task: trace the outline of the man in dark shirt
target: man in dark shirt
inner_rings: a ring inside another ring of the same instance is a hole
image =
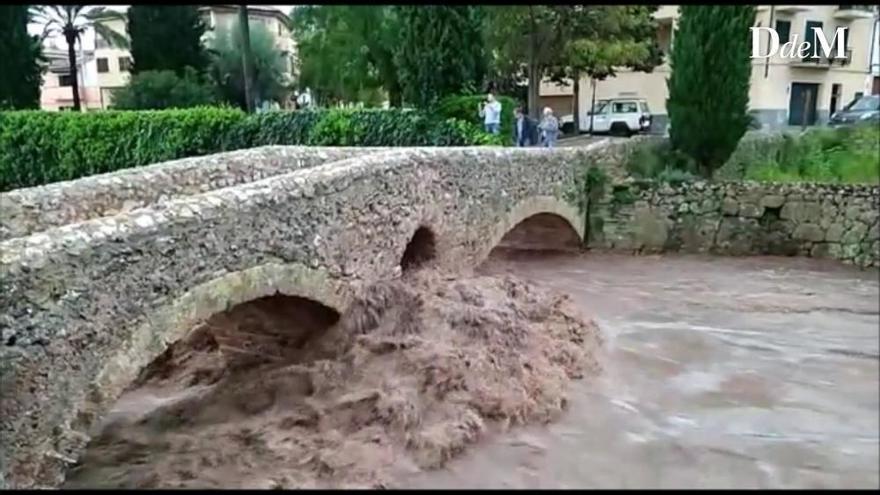
[[[521,106],[518,106],[515,110],[514,135],[514,142],[517,147],[521,147],[532,146],[536,144],[536,129],[535,122],[526,115],[525,115]]]

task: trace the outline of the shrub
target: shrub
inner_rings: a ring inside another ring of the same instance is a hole
[[[203,80],[192,68],[187,68],[183,77],[178,76],[171,70],[151,71],[146,71],[133,75],[128,85],[113,92],[113,109],[134,110],[163,109],[172,108],[188,108],[215,104],[218,100],[217,90],[211,83]]]
[[[440,101],[437,107],[437,113],[447,118],[454,118],[469,122],[483,129],[483,119],[479,114],[479,107],[485,99],[485,95],[449,96]],[[518,104],[516,99],[506,96],[495,96],[502,106],[501,121],[501,129],[500,134],[506,143],[513,142],[514,110]]]
[[[672,148],[668,141],[647,144],[638,147],[626,158],[625,167],[629,174],[639,179],[656,180],[667,182],[680,182],[684,180],[689,180],[694,177],[695,166],[692,160],[684,154]]]
[[[880,128],[870,125],[836,129],[816,129],[794,137],[788,136],[783,137],[775,153],[767,153],[746,164],[744,168],[744,178],[751,180],[775,182],[798,182],[802,181],[840,183],[880,183]]]
[[[238,109],[201,107],[189,109],[138,111],[113,111],[90,113],[59,113],[32,111],[0,113],[0,190],[33,186],[175,159],[237,149],[267,145],[384,146],[436,146],[501,145],[501,136],[491,136],[469,123],[455,119],[442,119],[407,110],[309,110],[293,112],[267,112],[248,116]]]
[[[0,113],[0,190],[39,185],[179,158],[206,154],[235,148],[237,144],[229,141],[231,131],[245,120],[245,114],[237,110],[221,108],[192,108],[194,109],[132,112],[111,111],[92,113],[23,111]]]

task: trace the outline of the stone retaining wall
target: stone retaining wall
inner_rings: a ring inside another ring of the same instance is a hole
[[[689,183],[677,186],[630,181],[604,186],[601,196],[590,204],[589,245],[595,248],[652,252],[675,251],[729,255],[761,254],[829,258],[864,267],[880,267],[879,186],[737,183]]]

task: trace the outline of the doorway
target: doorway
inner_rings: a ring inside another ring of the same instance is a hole
[[[792,83],[790,95],[789,118],[789,125],[795,126],[810,125],[814,125],[816,121],[816,108],[819,84],[815,83]]]
[[[838,108],[839,103],[842,97],[842,88],[841,84],[832,84],[832,89],[829,110],[829,116],[834,115]]]

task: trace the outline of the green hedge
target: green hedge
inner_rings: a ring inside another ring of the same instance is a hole
[[[437,112],[444,117],[462,120],[483,128],[483,119],[479,114],[479,106],[485,101],[486,95],[467,95],[465,96],[452,96],[444,98],[438,105]],[[514,110],[518,104],[516,99],[506,96],[495,96],[502,106],[501,121],[501,134],[506,144],[513,141]]]
[[[469,123],[453,119],[434,118],[418,112],[403,110],[321,110],[261,113],[249,116],[236,109],[206,107],[189,109],[145,111],[112,111],[89,113],[25,111],[21,112],[0,112],[0,191],[39,185],[175,159],[237,149],[268,145],[383,146],[446,146],[503,144],[501,137],[488,135]]]

